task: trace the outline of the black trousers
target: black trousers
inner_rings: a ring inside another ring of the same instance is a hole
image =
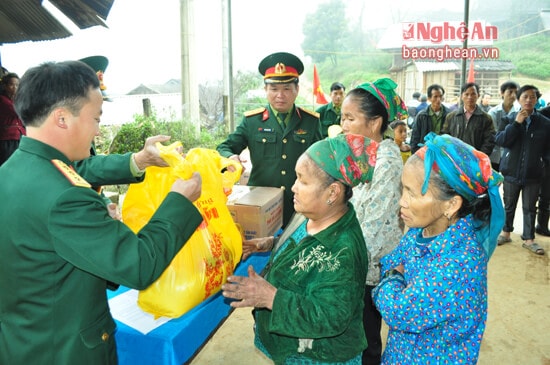
[[[362,365],[379,365],[381,361],[382,346],[381,333],[382,318],[380,313],[377,309],[372,299],[372,291],[376,286],[372,286],[366,285],[365,290],[364,302],[363,321],[367,342],[367,349],[365,349],[362,355]]]
[[[520,193],[522,197],[523,227],[523,233],[520,237],[524,240],[535,239],[535,233],[536,205],[540,190],[540,182],[530,183],[523,185],[519,185],[504,181],[503,186],[503,196],[506,218],[503,231],[508,232],[512,232],[514,229],[513,225],[516,208]]]

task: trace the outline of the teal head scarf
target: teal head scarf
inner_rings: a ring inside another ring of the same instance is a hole
[[[385,107],[388,113],[388,121],[391,122],[395,120],[402,120],[408,118],[407,108],[405,103],[399,95],[395,91],[397,84],[392,80],[388,78],[382,78],[370,83],[365,83],[358,86],[358,87],[367,91],[376,97]]]
[[[426,193],[430,176],[432,170],[438,173],[445,182],[464,198],[470,201],[488,196],[491,204],[491,215],[489,223],[484,225],[483,222],[474,222],[476,226],[476,234],[489,258],[495,249],[498,237],[504,224],[504,209],[498,186],[503,180],[502,174],[492,170],[489,156],[456,138],[448,135],[440,135],[430,132],[425,138],[425,145],[415,154],[424,160],[425,174],[422,190],[422,194]]]

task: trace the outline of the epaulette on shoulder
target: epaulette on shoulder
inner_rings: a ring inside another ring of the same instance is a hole
[[[248,117],[262,113],[267,109],[265,107],[261,107],[248,111],[247,110],[244,114],[245,117]]]
[[[320,114],[314,111],[306,109],[299,107],[300,110],[305,112],[315,117],[315,118],[319,118],[320,116]]]
[[[75,186],[90,188],[91,186],[85,179],[80,176],[77,172],[62,161],[61,160],[53,159],[51,161],[54,166]]]

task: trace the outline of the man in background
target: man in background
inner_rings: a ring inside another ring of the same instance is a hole
[[[512,81],[507,81],[500,85],[500,94],[503,102],[489,109],[488,113],[491,117],[496,131],[500,130],[500,124],[503,123],[503,118],[511,114],[511,113],[519,111],[519,106],[516,102],[516,94],[519,88],[518,84]],[[494,170],[499,171],[499,166],[502,153],[502,148],[496,144],[490,156],[491,163]]]
[[[339,125],[341,118],[341,107],[343,100],[345,96],[345,87],[342,83],[334,82],[330,88],[330,92],[331,102],[320,107],[316,111],[319,115],[320,121],[322,138],[326,138],[328,135],[328,130],[331,125]]]
[[[410,142],[411,152],[413,154],[420,148],[420,144],[424,144],[424,137],[432,131],[437,134],[440,134],[441,129],[446,117],[449,112],[442,102],[445,94],[444,88],[440,85],[436,84],[431,84],[427,90],[427,95],[430,101],[430,105],[416,116],[412,129]]]
[[[448,134],[461,140],[487,155],[491,154],[495,145],[495,137],[496,131],[490,116],[477,105],[477,101],[479,98],[479,87],[476,83],[471,82],[464,84],[461,88],[461,97],[463,106],[448,114],[442,127],[440,134]]]
[[[480,107],[482,111],[487,112],[489,111],[491,107],[490,103],[491,97],[491,95],[487,93],[483,93],[482,96],[479,106]]]

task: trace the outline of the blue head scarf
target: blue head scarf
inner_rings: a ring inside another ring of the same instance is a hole
[[[476,234],[489,258],[496,247],[498,237],[504,224],[505,217],[503,204],[499,191],[499,185],[503,180],[502,175],[492,169],[489,157],[471,146],[456,138],[448,135],[439,136],[432,132],[425,137],[425,145],[416,154],[424,160],[425,176],[422,188],[422,194],[426,193],[432,168],[440,175],[442,179],[460,195],[469,201],[484,197],[488,195],[491,203],[491,216],[488,225],[483,222],[475,221]]]

